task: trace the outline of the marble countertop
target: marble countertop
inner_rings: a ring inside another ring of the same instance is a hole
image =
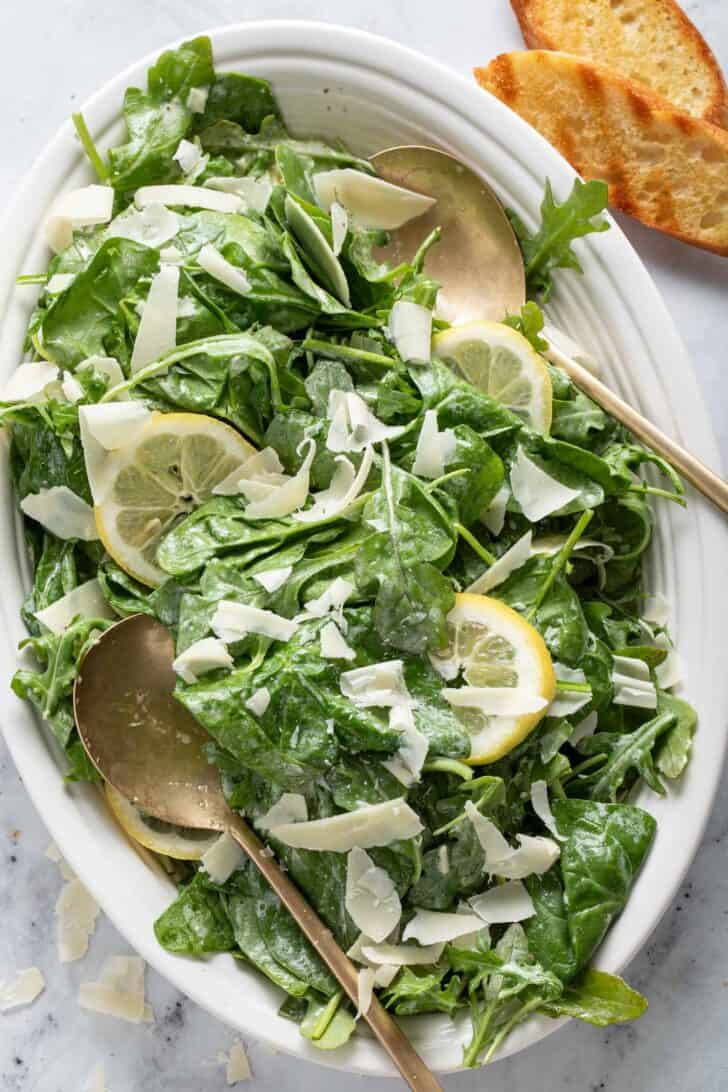
[[[0,741],[0,980],[17,967],[40,966],[48,988],[33,1006],[0,1018],[0,1088],[5,1092],[79,1092],[94,1065],[103,1061],[109,1092],[215,1092],[228,1086],[216,1053],[229,1049],[234,1035],[149,970],[146,990],[157,1015],[155,1024],[136,1026],[81,1010],[75,1002],[79,982],[95,977],[106,955],[127,952],[129,947],[102,915],[85,961],[60,966],[55,953],[53,909],[62,881],[57,867],[43,855],[49,840]],[[5,44],[0,79],[2,155],[0,159],[0,199],[6,199],[52,132],[96,87],[137,57],[181,35],[248,17],[329,19],[386,35],[433,55],[462,72],[522,43],[507,0],[450,0],[445,9],[430,0],[394,0],[376,5],[366,0],[340,0],[335,11],[317,0],[257,0],[243,7],[231,0],[199,0],[194,4],[140,0],[31,0],[0,5],[0,39]],[[725,1037],[725,1008],[728,1001],[728,784],[719,795],[700,851],[673,906],[628,972],[629,981],[650,997],[650,1010],[637,1024],[603,1031],[575,1023],[516,1058],[489,1068],[444,1079],[448,1092],[471,1092],[484,1086],[492,1092],[635,1090],[642,1092],[725,1092],[728,1088],[728,1042]],[[686,341],[728,466],[728,382],[725,377],[727,261],[663,238],[622,217],[623,226],[660,287]],[[327,1092],[365,1085],[365,1079],[302,1064],[247,1041],[255,1089],[283,1091],[305,1088]],[[683,5],[708,39],[728,71],[728,4],[723,0],[689,0]],[[368,1080],[367,1092],[384,1092],[392,1082]]]

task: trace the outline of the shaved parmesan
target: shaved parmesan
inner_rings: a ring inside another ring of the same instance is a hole
[[[264,715],[270,703],[271,697],[270,693],[267,687],[262,687],[257,689],[245,703],[246,708],[250,710],[257,717]]]
[[[113,208],[114,192],[113,187],[94,184],[62,194],[53,202],[44,225],[44,237],[49,246],[58,254],[73,243],[73,229],[107,223],[111,218]]]
[[[327,412],[330,422],[326,443],[327,448],[334,453],[363,451],[366,447],[388,439],[393,439],[401,435],[404,430],[402,426],[387,426],[377,419],[371,412],[365,401],[357,393],[335,389],[330,392]]]
[[[191,113],[204,113],[209,95],[209,87],[203,86],[198,87],[192,87],[189,92],[187,97],[186,104]]]
[[[149,1012],[145,1002],[144,989],[144,976],[145,966],[142,958],[131,956],[112,956],[104,962],[98,981],[81,983],[79,990],[79,1003],[82,1008],[138,1023],[146,1019]]]
[[[85,541],[93,541],[98,539],[93,510],[82,498],[65,486],[55,486],[29,495],[21,500],[20,507],[25,514],[39,523],[60,539],[79,539]]]
[[[200,675],[219,668],[231,669],[233,665],[233,660],[223,642],[217,638],[204,638],[195,642],[176,657],[172,665],[174,671],[188,684],[194,684]]]
[[[415,837],[423,828],[418,817],[402,797],[372,805],[367,805],[356,810],[322,819],[302,823],[284,824],[271,828],[271,836],[291,847],[338,852],[346,852],[357,846],[365,849]],[[382,962],[397,962],[392,960]]]
[[[232,1045],[229,1054],[226,1059],[226,1081],[229,1086],[251,1079],[252,1075],[248,1059],[241,1042],[236,1040]]]
[[[363,967],[358,971],[357,986],[357,1010],[356,1017],[357,1019],[368,1012],[372,1002],[373,996],[373,990],[376,978],[376,971],[368,967]]]
[[[438,961],[444,949],[444,944],[440,943],[424,946],[405,944],[384,944],[363,944],[361,950],[363,956],[371,963],[398,966],[407,966],[432,964]]]
[[[511,881],[492,888],[487,891],[468,900],[469,904],[479,918],[488,924],[508,924],[525,920],[533,916],[536,912],[533,902],[524,885],[519,881]]]
[[[522,566],[529,559],[531,552],[532,531],[529,530],[474,582],[465,590],[470,593],[484,594],[505,581],[511,574]]]
[[[400,659],[371,664],[344,672],[340,675],[340,688],[343,695],[357,705],[365,707],[379,706],[388,707],[411,701],[403,673],[403,664]]]
[[[58,376],[58,369],[56,365],[43,362],[30,362],[20,364],[5,383],[0,396],[0,401],[7,402],[23,402],[33,400],[43,393],[48,384],[55,382]]]
[[[598,724],[598,715],[596,711],[592,711],[586,718],[577,724],[569,738],[569,743],[574,747],[583,739],[594,734]]]
[[[659,687],[664,690],[669,689],[679,684],[682,680],[684,671],[682,657],[673,649],[669,649],[666,659],[655,668],[655,676]]]
[[[320,650],[322,658],[352,660],[356,658],[356,652],[347,644],[335,622],[331,621],[322,627],[320,634]]]
[[[506,508],[510,494],[508,486],[504,484],[500,488],[491,502],[488,508],[481,512],[480,519],[491,532],[493,534],[497,536],[502,532],[505,521]]]
[[[538,712],[546,707],[548,701],[539,695],[528,692],[525,688],[513,687],[490,687],[462,686],[457,688],[442,688],[441,695],[453,706],[459,708],[475,708],[485,715],[498,716],[518,716]]]
[[[111,388],[124,382],[124,375],[118,361],[112,357],[105,357],[96,355],[86,359],[76,366],[76,372],[80,371],[93,370],[108,377],[109,381],[108,387]],[[130,397],[125,391],[117,396],[117,400],[126,400]]]
[[[395,346],[399,355],[403,361],[429,362],[431,358],[432,312],[429,308],[408,300],[397,300],[391,309],[388,327],[388,336]]]
[[[178,267],[163,264],[157,274],[153,277],[140,321],[130,361],[130,368],[132,375],[148,364],[156,360],[174,348],[176,344],[176,331],[179,278],[180,274]]]
[[[59,961],[65,963],[81,959],[88,952],[89,938],[93,933],[100,910],[98,905],[79,880],[74,876],[65,883],[59,895],[55,908],[57,920],[57,948]]]
[[[290,479],[283,472],[283,467],[277,454],[273,448],[267,447],[249,456],[246,460],[213,488],[213,493],[221,495],[235,495],[243,492],[248,499],[260,499],[260,497],[269,495],[273,488],[284,483]],[[255,483],[265,485],[267,489],[254,496],[251,494],[250,486]]]
[[[614,688],[613,700],[614,704],[640,708],[653,709],[657,707],[657,694],[656,689],[650,678],[650,671],[648,666],[642,659],[615,655],[613,661],[612,683]]]
[[[61,386],[62,391],[67,400],[72,403],[76,403],[85,397],[83,388],[77,379],[70,373],[66,371],[63,375]]]
[[[492,821],[481,815],[469,800],[465,806],[465,813],[473,824],[477,836],[485,855],[485,868],[490,874],[512,879],[521,879],[532,874],[542,874],[548,870],[558,858],[560,853],[558,845],[550,839],[538,837],[534,838],[520,833],[516,836],[520,846],[516,849],[512,848]]]
[[[280,518],[290,514],[304,505],[308,496],[310,481],[310,469],[316,453],[315,441],[309,440],[307,453],[297,473],[282,484],[273,488],[269,495],[259,500],[251,501],[246,507],[244,513],[247,519]]]
[[[390,759],[383,761],[382,765],[407,788],[418,781],[428,753],[429,743],[427,738],[416,726],[411,705],[399,704],[390,708],[389,719],[389,727],[402,733],[402,741],[395,755]]]
[[[243,271],[230,263],[212,244],[205,244],[201,249],[197,257],[198,263],[202,269],[215,279],[219,281],[232,291],[243,296],[247,295],[251,289],[251,284]]]
[[[547,784],[545,780],[539,780],[532,783],[530,793],[533,810],[543,823],[551,832],[558,840],[560,837],[557,825],[550,806]]]
[[[111,619],[115,617],[115,613],[104,596],[99,581],[94,578],[79,585],[47,607],[35,613],[35,618],[54,634],[61,634],[75,617]]]
[[[413,917],[406,926],[403,935],[403,941],[415,940],[424,945],[447,943],[467,934],[479,930],[483,926],[480,918],[474,914],[449,913],[418,909]]]
[[[544,471],[527,455],[522,446],[519,445],[511,470],[510,483],[513,496],[529,522],[534,523],[562,509],[579,495],[579,491],[563,485]]]
[[[159,249],[177,234],[180,224],[178,216],[161,204],[150,204],[142,210],[129,209],[113,220],[106,233],[110,237],[128,239],[152,248]]]
[[[234,872],[241,868],[247,856],[228,831],[224,831],[221,835],[203,855],[200,863],[202,868],[207,874],[212,882],[219,885],[224,884]]]
[[[439,872],[443,875],[447,875],[450,871],[449,850],[447,844],[444,844],[439,847],[437,857],[437,867]]]
[[[135,204],[140,210],[155,204],[169,205],[175,207],[191,207],[225,213],[233,213],[239,211],[242,206],[241,198],[233,194],[219,192],[208,188],[183,184],[173,185],[153,185],[142,187],[135,193]]]
[[[273,188],[271,182],[264,178],[253,178],[246,176],[217,176],[206,180],[204,185],[209,188],[238,196],[241,200],[245,210],[251,210],[262,214],[266,211]]]
[[[98,403],[80,407],[79,418],[85,423],[87,431],[101,446],[106,451],[115,451],[135,442],[153,415],[143,402],[130,400],[123,402]]]
[[[551,362],[558,365],[560,361],[559,353],[564,354],[583,366],[594,375],[598,376],[600,372],[600,367],[594,356],[584,349],[573,339],[563,331],[555,326],[549,321],[545,321],[541,331],[542,336],[549,342],[549,346],[542,354]]]
[[[317,271],[319,278],[337,298],[347,307],[351,306],[350,291],[345,271],[333,251],[328,239],[315,220],[294,197],[288,194],[285,199],[284,206],[287,223],[309,260]]]
[[[364,452],[359,468],[356,474],[350,460],[341,455],[336,457],[336,467],[328,488],[312,495],[313,505],[308,509],[294,514],[294,520],[302,522],[315,522],[343,514],[359,495],[366,482],[372,467],[374,453],[372,445],[364,448]]]
[[[45,286],[46,292],[50,295],[58,295],[69,287],[75,279],[75,274],[54,274],[47,282]]]
[[[290,565],[281,567],[270,569],[258,573],[252,574],[254,579],[268,592],[273,593],[286,583],[293,571],[293,567]]]
[[[93,1069],[87,1078],[84,1087],[83,1092],[106,1092],[104,1066],[99,1063]]]
[[[397,925],[401,916],[401,903],[395,885],[386,870],[375,865],[363,848],[355,847],[348,852],[345,899],[345,907],[354,924],[375,942],[383,941]]]
[[[351,168],[345,168],[319,172],[313,175],[313,185],[318,203],[328,212],[336,201],[346,209],[353,225],[362,228],[393,230],[428,211],[435,203],[435,199],[395,185],[377,177]]]
[[[671,608],[669,600],[662,593],[657,593],[650,595],[646,595],[644,607],[642,611],[642,618],[646,621],[658,626],[666,626],[670,618]]]
[[[446,463],[451,459],[455,451],[456,442],[454,433],[450,428],[440,432],[438,428],[437,415],[436,410],[427,410],[425,415],[418,439],[414,463],[412,468],[413,474],[432,480],[439,478],[443,475]]]
[[[14,980],[7,980],[0,985],[0,1012],[6,1012],[16,1008],[31,1004],[43,991],[45,987],[45,980],[40,970],[36,967],[31,967],[17,972]]]
[[[338,256],[340,253],[347,235],[349,218],[346,209],[335,200],[331,205],[330,210],[330,215],[332,235],[332,247],[334,255]]]
[[[308,821],[307,803],[305,797],[298,793],[292,793],[286,792],[281,795],[277,802],[270,807],[266,813],[255,821],[257,826],[261,829],[266,830],[286,824],[291,824]]]
[[[556,696],[549,706],[547,715],[551,717],[566,717],[582,708],[592,700],[592,692],[590,687],[587,691],[581,692],[558,691]],[[587,681],[583,670],[570,668],[556,661],[553,666],[556,679],[565,682],[570,682],[584,685]]]
[[[649,682],[650,678],[650,673],[649,666],[641,658],[616,655],[613,656],[614,673],[622,677],[628,678],[644,682]]]
[[[69,881],[75,878],[75,874],[68,864],[62,856],[54,842],[50,843],[45,852],[45,856],[50,860],[58,864],[59,870],[64,881]]]
[[[214,633],[227,644],[241,640],[250,633],[258,634],[275,640],[288,641],[295,633],[298,627],[296,622],[282,617],[270,611],[229,600],[221,600],[217,605],[211,624]]]
[[[194,173],[198,173],[203,159],[208,160],[203,155],[200,145],[194,142],[182,139],[172,157],[186,176]]]
[[[322,618],[330,614],[334,617],[339,627],[346,632],[346,625],[343,615],[343,607],[354,590],[354,586],[346,580],[337,576],[319,597],[308,600],[304,605],[304,611],[302,617],[311,618]]]

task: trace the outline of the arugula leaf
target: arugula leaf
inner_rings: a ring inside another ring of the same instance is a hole
[[[517,215],[511,209],[507,211],[522,252],[526,269],[527,294],[529,298],[541,298],[545,303],[549,298],[553,287],[552,270],[558,268],[568,268],[581,272],[581,265],[571,245],[575,239],[594,232],[601,232],[608,229],[608,221],[594,218],[606,209],[608,202],[608,187],[603,181],[591,180],[585,183],[577,178],[568,197],[560,205],[555,201],[550,183],[546,182],[544,197],[541,206],[541,224],[535,233],[531,234]]]
[[[692,748],[692,739],[697,727],[698,718],[695,710],[688,702],[664,691],[658,691],[658,709],[661,713],[670,714],[675,718],[674,726],[666,732],[657,751],[656,764],[659,771],[667,778],[675,779],[680,777],[688,763]]]
[[[579,749],[586,755],[606,755],[604,763],[595,773],[578,779],[578,789],[593,799],[614,801],[618,790],[623,786],[631,771],[636,771],[651,789],[660,795],[664,795],[665,789],[655,769],[653,751],[657,742],[677,724],[677,716],[668,707],[668,708],[632,731],[624,733],[600,732],[582,741]]]
[[[619,977],[590,967],[576,980],[568,985],[561,996],[543,1006],[543,1012],[552,1017],[568,1016],[585,1021],[599,1028],[639,1018],[647,1010],[647,1000]]]
[[[446,983],[442,981],[447,975],[447,968],[432,970],[404,967],[382,997],[386,1006],[400,1016],[431,1012],[444,1012],[451,1016],[464,1004],[461,997],[465,984],[464,979],[456,975],[449,976]]]
[[[512,327],[523,335],[537,352],[544,352],[548,347],[548,343],[545,338],[540,335],[544,325],[544,317],[538,305],[533,300],[529,300],[521,307],[520,314],[507,314],[503,320],[504,324]]]

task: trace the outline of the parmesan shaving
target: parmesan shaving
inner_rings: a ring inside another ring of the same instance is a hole
[[[8,379],[3,388],[0,400],[4,402],[24,402],[34,400],[43,394],[47,386],[57,380],[58,374],[58,369],[56,365],[43,362],[30,362],[20,364]]]
[[[158,273],[153,277],[140,321],[130,361],[130,368],[132,375],[176,347],[177,304],[180,272],[178,267],[162,264]]]
[[[254,580],[260,584],[270,595],[283,586],[292,574],[293,568],[291,565],[269,569],[258,573],[252,574]]]
[[[199,174],[206,164],[209,158],[203,155],[200,145],[194,142],[182,139],[172,157],[174,161],[178,164],[182,172],[187,176]],[[189,182],[194,180],[188,178]]]
[[[125,956],[112,956],[103,964],[98,981],[82,983],[79,988],[79,1004],[83,1008],[136,1023],[144,1021],[151,1013],[145,1001],[144,990],[144,974],[145,966],[142,958]]]
[[[95,929],[96,921],[100,911],[98,905],[79,880],[74,876],[65,883],[59,895],[55,908],[57,923],[57,948],[59,961],[63,963],[75,961],[84,957],[88,950],[89,940]]]
[[[569,743],[574,747],[583,739],[594,734],[598,724],[598,715],[596,711],[592,711],[587,717],[576,725],[569,739]]]
[[[395,346],[399,355],[403,361],[429,362],[431,358],[432,311],[420,304],[407,300],[397,300],[391,309],[388,328],[388,336]]]
[[[271,806],[265,814],[256,820],[256,825],[261,829],[266,830],[286,824],[308,821],[308,813],[306,800],[304,796],[298,793],[287,792],[282,794],[276,803]]]
[[[141,211],[131,208],[113,220],[106,233],[110,237],[128,239],[152,248],[158,249],[175,236],[179,230],[180,223],[177,215],[161,204],[150,204]]]
[[[511,470],[510,483],[513,496],[529,522],[534,523],[564,508],[579,495],[579,491],[568,487],[559,482],[544,471],[527,455],[522,446],[519,445]]]
[[[249,519],[257,519],[280,518],[290,514],[304,505],[308,496],[310,481],[310,469],[316,453],[316,441],[308,440],[308,451],[298,472],[282,484],[273,488],[269,495],[259,500],[251,501],[245,508],[245,517]]]
[[[271,836],[291,847],[336,852],[347,852],[355,847],[368,848],[388,845],[395,841],[404,840],[417,836],[423,828],[418,816],[402,797],[372,805],[366,805],[354,811],[312,821],[281,825],[271,828]],[[397,962],[392,959],[381,962]]]
[[[155,204],[177,207],[190,207],[225,213],[235,213],[241,209],[243,200],[237,195],[219,192],[208,188],[183,184],[182,185],[153,185],[142,187],[135,193],[135,204],[139,210]]]
[[[444,949],[444,943],[438,943],[422,947],[423,946],[404,944],[398,945],[386,944],[363,944],[361,951],[366,960],[374,964],[382,964],[396,966],[411,966],[437,963]]]
[[[218,638],[204,638],[195,642],[176,657],[172,665],[174,671],[188,684],[193,684],[198,681],[199,675],[221,668],[231,669],[233,665],[233,660],[223,642]]]
[[[85,397],[83,386],[70,372],[63,372],[61,387],[63,394],[70,403],[76,403]]]
[[[657,708],[657,691],[650,678],[650,673],[648,665],[642,659],[615,655],[613,661],[612,683],[614,688],[613,704],[640,708],[653,709]]]
[[[511,547],[486,570],[482,575],[466,588],[467,593],[486,594],[493,588],[504,582],[511,574],[522,566],[529,558],[531,554],[532,531],[529,530]]]
[[[474,914],[462,913],[449,913],[418,909],[405,928],[403,935],[403,941],[415,940],[422,945],[445,943],[479,930],[482,926],[482,920]]]
[[[515,837],[519,843],[519,848],[512,848],[492,821],[481,815],[469,800],[465,806],[465,813],[473,824],[477,836],[485,855],[485,868],[488,873],[510,879],[521,879],[533,874],[544,874],[560,856],[559,846],[550,839],[519,834]]]
[[[485,715],[498,716],[517,716],[540,712],[548,703],[543,697],[518,687],[490,687],[463,686],[456,688],[442,688],[441,695],[455,708],[475,708]]]
[[[318,203],[328,212],[335,201],[346,209],[353,225],[358,228],[393,230],[428,211],[435,203],[435,199],[395,185],[377,177],[351,168],[345,168],[319,172],[313,175],[313,185]]]
[[[357,986],[357,1007],[356,1020],[367,1013],[371,1005],[373,997],[373,993],[376,977],[376,972],[373,968],[363,967],[358,971]]]
[[[454,433],[450,428],[440,432],[438,428],[437,414],[436,410],[429,410],[425,413],[418,439],[414,463],[412,468],[413,474],[432,480],[437,479],[443,475],[445,466],[452,457],[455,451],[456,442]]]
[[[376,865],[363,848],[355,847],[348,852],[345,897],[345,908],[355,925],[375,942],[383,941],[397,925],[401,916],[401,902],[393,881],[384,869]]]
[[[365,401],[357,393],[335,389],[330,391],[327,414],[330,420],[326,443],[327,448],[334,453],[363,451],[366,447],[401,435],[404,430],[402,426],[387,426],[377,419],[371,412]]]
[[[232,264],[211,244],[205,244],[201,249],[197,257],[198,263],[202,269],[215,279],[219,281],[232,291],[243,296],[247,295],[251,289],[251,284],[243,271]]]
[[[531,802],[534,811],[546,827],[553,835],[557,840],[560,836],[554,815],[553,815],[550,804],[547,784],[545,780],[539,780],[532,783],[530,792]]]
[[[651,595],[647,595],[642,613],[642,618],[646,621],[658,626],[666,626],[670,620],[671,606],[669,601],[662,593],[656,593]]]
[[[343,695],[355,704],[364,707],[390,707],[411,701],[404,677],[402,660],[392,660],[372,664],[344,672],[340,675],[340,688]]]
[[[357,652],[348,645],[335,622],[331,621],[322,627],[320,634],[320,648],[321,656],[326,659],[335,659],[354,660]]]
[[[479,918],[487,924],[509,924],[525,920],[533,916],[536,912],[533,902],[524,885],[519,881],[510,881],[489,890],[468,900],[470,906]]]
[[[502,532],[505,521],[506,508],[510,494],[508,486],[504,484],[500,488],[491,502],[488,508],[481,512],[480,519],[493,535],[498,536]]]
[[[57,634],[61,634],[75,617],[114,619],[115,613],[104,596],[98,579],[94,578],[79,585],[47,607],[35,613],[36,619],[51,632]]]
[[[270,611],[229,600],[221,600],[217,605],[211,624],[214,633],[226,644],[241,640],[250,633],[257,634],[281,641],[288,641],[295,633],[298,627],[297,622],[282,617]]]
[[[76,371],[95,371],[109,379],[108,388],[112,388],[124,382],[124,375],[118,361],[114,358],[95,355],[84,360],[76,366]],[[126,400],[130,397],[127,392],[121,392],[117,397],[117,401]]]
[[[336,201],[331,204],[330,211],[330,215],[332,235],[332,249],[335,256],[340,254],[348,232],[348,226],[349,218],[346,209]]]
[[[313,504],[310,508],[294,514],[294,520],[302,522],[315,522],[332,518],[343,514],[359,495],[366,482],[372,467],[374,452],[372,446],[366,446],[359,468],[355,473],[353,466],[349,459],[341,455],[337,456],[335,470],[328,488],[312,495]]]
[[[304,605],[303,618],[323,618],[330,614],[334,617],[339,628],[346,632],[346,625],[343,613],[344,606],[354,590],[354,586],[346,580],[337,576],[319,597],[308,600]]]
[[[246,1054],[241,1042],[236,1040],[232,1045],[226,1060],[226,1079],[229,1086],[248,1080],[252,1078],[252,1074],[249,1062]]]
[[[136,442],[152,415],[143,402],[130,400],[123,402],[114,402],[85,405],[79,409],[79,417],[85,424],[87,431],[105,451],[114,451]]]
[[[241,868],[247,856],[228,831],[224,831],[221,835],[203,855],[201,859],[201,867],[207,874],[212,882],[219,885],[224,884],[234,872]]]
[[[65,540],[76,539],[87,541],[96,541],[98,536],[93,510],[82,498],[65,486],[54,486],[34,494],[29,494],[21,500],[20,507],[25,514],[39,523],[57,537]]]
[[[246,708],[258,717],[262,716],[267,710],[271,700],[271,696],[267,687],[262,687],[257,689],[245,703]]]
[[[199,87],[192,87],[189,92],[187,97],[186,104],[191,113],[195,113],[199,114],[204,113],[206,106],[209,93],[209,88],[205,86]]]
[[[17,971],[14,979],[4,981],[0,986],[0,1012],[6,1012],[21,1007],[32,1004],[45,988],[45,980],[40,970],[36,966]]]
[[[83,1092],[106,1092],[104,1066],[99,1062],[93,1069],[87,1078],[84,1087]]]
[[[73,241],[74,229],[106,223],[110,220],[113,208],[114,192],[113,187],[95,184],[61,194],[54,201],[44,224],[44,237],[49,246],[57,253],[63,252]]]
[[[556,696],[549,706],[547,714],[550,717],[566,717],[578,711],[590,702],[592,698],[591,688],[584,692],[557,691]],[[584,685],[587,681],[583,670],[570,668],[556,661],[553,665],[556,680],[576,683]]]
[[[273,189],[271,182],[264,178],[251,178],[247,176],[218,176],[206,180],[204,185],[209,188],[238,196],[241,200],[245,210],[251,210],[262,214],[266,211]]]
[[[410,705],[401,703],[391,707],[389,714],[389,727],[402,733],[402,741],[396,754],[390,759],[383,761],[382,765],[407,788],[418,781],[428,753],[429,743],[427,737],[416,727],[413,711]]]

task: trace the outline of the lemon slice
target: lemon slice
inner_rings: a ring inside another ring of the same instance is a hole
[[[219,837],[219,833],[174,826],[150,817],[146,817],[128,800],[107,782],[104,788],[109,807],[125,833],[132,839],[151,851],[179,860],[198,860],[209,850]]]
[[[165,580],[165,573],[154,563],[158,541],[180,517],[196,508],[211,496],[213,488],[255,452],[254,448],[229,425],[206,415],[190,413],[154,413],[133,442],[110,454],[104,466],[104,480],[109,483],[104,498],[94,509],[98,534],[106,550],[121,568],[144,584],[155,586]]]
[[[481,595],[463,593],[457,595],[454,607],[447,617],[449,645],[432,660],[443,677],[452,679],[460,673],[464,683],[474,687],[516,688],[550,703],[555,695],[556,683],[550,655],[539,632],[514,610],[496,599]],[[543,717],[545,710],[516,716],[489,716],[474,708],[456,708],[455,712],[471,733],[471,755],[467,761],[473,764],[491,763],[502,757],[523,741]]]
[[[524,336],[505,324],[486,321],[474,321],[444,331],[436,336],[433,342],[433,350],[436,356],[454,365],[465,378],[477,388],[521,417],[536,431],[547,433],[550,427],[552,412],[552,384],[546,364]]]

